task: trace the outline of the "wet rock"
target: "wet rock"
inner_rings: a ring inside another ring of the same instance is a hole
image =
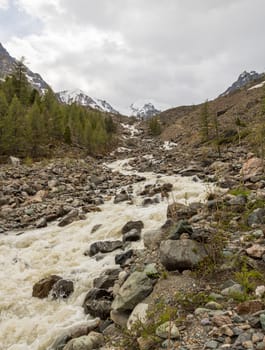
[[[104,336],[100,333],[99,333],[92,331],[86,336],[84,336],[70,340],[67,344],[63,349],[64,350],[88,350],[99,349],[104,343]]]
[[[193,268],[206,257],[207,257],[207,253],[204,245],[198,242],[188,239],[182,240],[167,240],[162,242],[160,246],[160,257],[161,263],[165,266],[167,270],[179,270],[181,271],[191,269]]]
[[[36,222],[36,227],[38,228],[42,228],[47,226],[47,221],[45,217],[44,217],[40,219]]]
[[[56,350],[63,350],[64,347],[71,339],[80,337],[84,335],[88,335],[91,331],[97,329],[100,323],[100,318],[95,318],[97,319],[87,321],[77,325],[73,326],[69,329],[68,328],[67,332],[61,335],[55,340],[51,346],[51,349]]]
[[[74,209],[70,211],[58,224],[58,226],[63,227],[70,224],[75,221],[78,220],[79,220],[79,213],[77,209]]]
[[[147,277],[146,273],[142,272],[138,272],[136,271],[131,274],[121,287],[112,304],[112,307],[114,310],[121,311],[133,310],[134,307],[152,292],[153,288],[153,284],[151,280]]]
[[[115,258],[115,264],[123,266],[126,262],[127,260],[133,256],[134,252],[132,249],[131,249],[127,251],[116,255]]]
[[[196,208],[193,206],[192,205],[188,206],[178,203],[175,203],[168,205],[167,212],[167,218],[170,218],[176,221],[188,219],[197,214],[197,208]]]
[[[127,233],[128,232],[129,232],[134,229],[140,232],[141,232],[141,231],[144,226],[143,222],[139,220],[140,221],[130,221],[125,224],[122,228],[122,230],[121,230],[123,235]]]
[[[133,229],[127,232],[123,235],[123,242],[128,242],[137,241],[141,239],[141,232],[137,229]]]
[[[105,271],[104,271],[99,277],[94,279],[93,283],[93,287],[95,288],[102,289],[107,289],[113,286],[115,282],[118,278],[121,271],[120,269],[109,269]]]
[[[93,256],[98,253],[106,253],[111,252],[122,247],[123,246],[123,242],[118,240],[116,241],[101,241],[95,242],[91,244],[89,250],[85,252],[85,255]]]
[[[91,233],[95,233],[102,225],[103,224],[98,224],[92,227],[94,228],[91,229]]]
[[[32,295],[34,297],[43,298],[48,297],[49,294],[52,289],[52,288],[56,282],[62,279],[60,276],[55,275],[51,275],[50,277],[44,278],[38,282],[33,286],[33,290]]]
[[[170,338],[171,339],[178,339],[180,336],[179,330],[176,325],[173,321],[168,321],[157,327],[155,334],[161,338],[166,339]]]
[[[109,317],[111,308],[111,303],[113,299],[113,298],[111,293],[104,289],[92,288],[87,294],[84,301],[83,305],[85,313],[89,313],[90,315],[95,317],[99,317],[103,320],[107,319]]]
[[[114,204],[115,204],[125,201],[129,200],[129,198],[130,198],[128,194],[124,189],[123,191],[115,196],[114,200]]]
[[[53,297],[53,298],[57,299],[60,298],[64,298],[64,299],[68,298],[70,294],[74,291],[74,286],[72,281],[68,280],[60,279],[53,285],[51,293]]]

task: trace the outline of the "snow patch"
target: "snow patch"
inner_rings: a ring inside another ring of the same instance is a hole
[[[262,82],[248,89],[249,90],[253,90],[254,89],[263,87],[265,85],[265,81]]]

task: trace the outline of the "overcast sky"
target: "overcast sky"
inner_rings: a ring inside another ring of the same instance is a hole
[[[149,100],[154,102],[161,108],[202,102],[215,97],[225,90],[238,76],[243,70],[265,71],[265,53],[264,36],[265,0],[0,0],[0,41],[13,57],[25,56],[28,66],[34,71],[40,73],[55,91],[78,88],[82,89],[91,96],[105,99],[118,109],[124,112],[131,103],[140,100]]]

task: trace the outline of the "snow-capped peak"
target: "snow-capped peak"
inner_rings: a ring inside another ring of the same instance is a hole
[[[76,103],[79,105],[92,108],[97,109],[101,111],[110,113],[119,114],[119,112],[112,107],[107,101],[101,99],[93,98],[89,96],[83,91],[79,89],[75,89],[71,90],[66,90],[56,93],[56,94],[58,98],[62,103],[69,104]]]
[[[130,114],[139,118],[147,119],[159,114],[161,111],[155,108],[155,106],[150,102],[146,102],[142,104],[136,103],[134,103],[130,105]]]

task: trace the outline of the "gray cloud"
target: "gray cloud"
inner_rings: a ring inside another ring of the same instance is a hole
[[[164,105],[171,106],[196,103],[214,97],[223,91],[244,69],[251,70],[264,71],[265,49],[263,45],[263,26],[265,10],[265,4],[263,0],[173,0],[113,0],[98,0],[97,2],[90,0],[16,0],[17,7],[20,11],[20,21],[13,25],[12,31],[5,33],[4,44],[14,57],[26,56],[32,69],[42,74],[55,90],[67,89],[79,87],[93,96],[106,99],[115,106],[123,110],[134,101],[141,99],[150,99]],[[19,33],[19,22],[29,18],[36,25],[31,27],[31,32]]]

